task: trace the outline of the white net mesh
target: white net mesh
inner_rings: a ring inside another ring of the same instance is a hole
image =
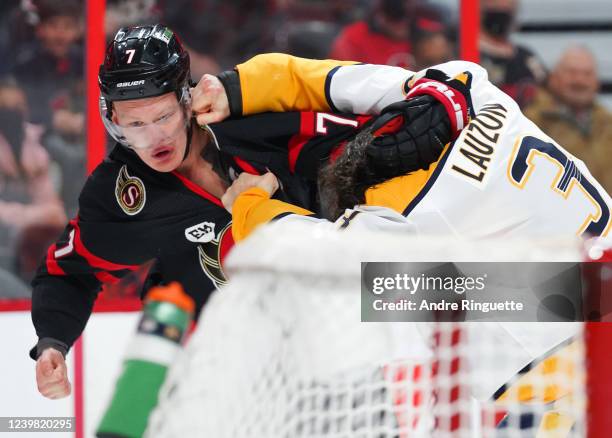
[[[580,254],[574,242],[513,242],[503,241],[472,243],[451,240],[380,234],[342,232],[329,233],[279,224],[264,228],[233,252],[230,261],[231,282],[212,297],[201,317],[199,326],[179,360],[171,368],[157,408],[150,418],[148,437],[204,436],[221,437],[474,437],[478,436],[533,437],[540,433],[563,433],[543,436],[584,436],[584,383],[581,325],[561,323],[500,324],[491,322],[465,323],[362,323],[360,301],[360,261],[560,261],[580,260]],[[502,395],[494,404],[492,394]]]

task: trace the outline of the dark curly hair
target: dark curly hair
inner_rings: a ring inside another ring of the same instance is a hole
[[[374,138],[370,127],[361,131],[346,147],[342,154],[332,163],[326,165],[319,171],[318,187],[321,210],[325,218],[334,221],[344,213],[345,209],[354,207],[355,205],[365,203],[365,194],[366,190],[389,179],[389,177],[375,174],[370,166],[366,150]]]

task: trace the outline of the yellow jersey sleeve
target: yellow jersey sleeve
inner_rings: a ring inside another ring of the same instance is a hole
[[[341,66],[357,64],[350,61],[322,60],[311,60],[278,53],[270,53],[256,56],[236,67],[239,74],[242,97],[242,114],[247,115],[270,111],[274,112],[295,111],[329,111],[332,107],[329,97],[329,81],[333,70]]]
[[[237,198],[232,208],[232,233],[235,242],[239,242],[249,236],[259,225],[267,223],[280,216],[286,214],[310,215],[314,214],[308,210],[278,200],[270,199],[270,194],[258,186],[242,192]]]

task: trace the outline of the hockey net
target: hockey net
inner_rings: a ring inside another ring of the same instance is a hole
[[[361,322],[360,293],[360,261],[559,261],[580,260],[581,250],[574,241],[537,243],[501,240],[472,243],[447,239],[420,238],[379,233],[326,232],[280,224],[264,228],[234,251],[229,260],[231,282],[212,296],[184,353],[171,368],[158,405],[149,422],[148,437],[198,436],[231,437],[519,437],[586,436],[585,356],[582,324],[575,323],[568,329],[566,323],[523,323],[526,335],[543,337],[552,330],[567,333],[557,339],[566,339],[536,362],[524,353],[530,347],[507,338],[495,323],[423,323]]]

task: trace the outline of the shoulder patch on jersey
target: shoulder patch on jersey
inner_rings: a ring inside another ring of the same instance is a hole
[[[185,235],[186,239],[192,242],[197,243],[204,243],[212,241],[215,237],[215,223],[209,222],[203,222],[185,229]]]
[[[131,216],[139,213],[143,209],[146,202],[146,192],[145,187],[141,179],[134,176],[130,176],[127,171],[127,165],[123,165],[120,170],[116,180],[115,195],[120,208],[127,214]]]

